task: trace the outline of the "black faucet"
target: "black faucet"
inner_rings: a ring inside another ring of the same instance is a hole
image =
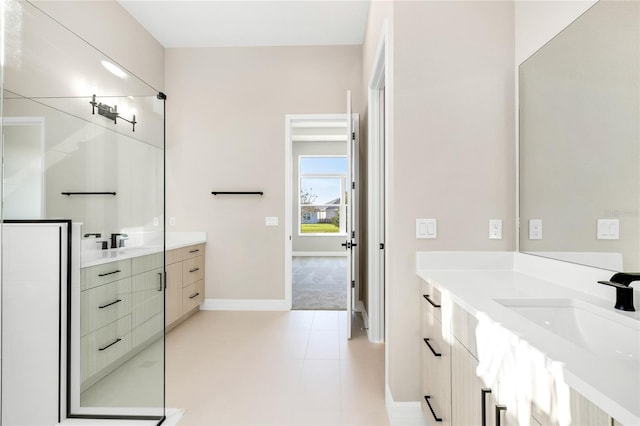
[[[128,238],[128,235],[123,233],[112,233],[110,239],[111,237],[111,248],[125,247],[124,246],[124,239]],[[121,237],[119,243],[118,242],[118,237]]]
[[[616,273],[611,277],[609,281],[598,281],[598,283],[616,287],[616,301],[615,308],[624,311],[635,311],[633,299],[633,288],[630,287],[630,284],[635,281],[640,281],[640,273]]]

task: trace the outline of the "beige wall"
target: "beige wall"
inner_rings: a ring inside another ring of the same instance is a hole
[[[146,82],[157,91],[163,91],[164,85],[164,47],[157,41],[115,0],[73,1],[32,1],[33,4],[115,61],[127,70]]]
[[[203,230],[208,232],[206,297],[214,299],[284,299],[285,114],[326,114],[346,112],[346,90],[352,89],[354,112],[360,112],[362,103],[361,84],[361,46],[339,46],[334,47],[285,47],[168,49],[166,53],[167,105],[167,217],[176,217],[176,227],[168,227],[169,231]],[[212,190],[262,190],[265,196],[211,196]],[[264,216],[279,216],[279,227],[264,227]]]
[[[388,262],[387,299],[388,310],[389,385],[395,401],[419,400],[419,324],[418,279],[415,273],[415,251],[444,250],[513,250],[515,241],[514,74],[514,25],[513,2],[394,2],[394,37],[393,146],[390,161],[390,179],[387,252]],[[415,239],[415,218],[438,218],[438,240],[419,240]],[[488,240],[488,221],[493,218],[503,219],[503,240]]]

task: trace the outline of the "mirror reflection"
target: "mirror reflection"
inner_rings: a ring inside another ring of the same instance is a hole
[[[601,0],[520,66],[520,251],[524,252],[617,271],[640,271],[640,82],[640,4],[636,2]]]
[[[164,98],[146,83],[116,67],[109,59],[28,2],[9,0],[6,4],[8,32],[12,38],[5,53],[2,108],[3,162],[3,220],[40,221],[50,219],[72,220],[69,304],[62,309],[69,309],[69,332],[67,336],[69,361],[66,373],[66,396],[71,416],[117,416],[161,419],[164,412]],[[13,249],[3,240],[3,254]],[[34,252],[32,261],[38,264],[39,252]],[[43,68],[43,63],[56,65]]]

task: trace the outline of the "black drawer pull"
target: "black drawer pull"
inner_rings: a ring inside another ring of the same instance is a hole
[[[508,408],[504,405],[496,405],[495,408],[495,425],[497,426],[501,426],[501,411],[506,411],[507,409]]]
[[[481,391],[481,416],[482,414],[481,422],[481,426],[487,426],[486,423],[486,395],[493,392],[490,388],[482,388]]]
[[[430,295],[423,295],[423,296],[432,306],[436,308],[440,308],[442,306],[440,305],[435,303],[429,296]]]
[[[163,274],[162,272],[158,272],[159,284],[157,291],[161,292],[163,289]]]
[[[112,302],[98,307],[100,309],[102,309],[113,305],[118,303],[122,301],[121,299],[118,299]]]
[[[443,354],[440,353],[437,353],[434,349],[429,342],[430,339],[429,338],[425,338],[423,339],[426,344],[432,352],[434,356],[439,357]]]
[[[197,267],[195,268],[194,268],[188,271],[191,273],[201,270],[199,269],[201,268]]]
[[[424,397],[429,408],[436,422],[442,422],[442,418],[439,418],[436,414],[430,403],[429,398],[430,400],[430,396],[426,395],[428,396],[424,396]]]
[[[193,249],[195,250],[190,250],[189,252],[190,254],[194,253],[199,252],[199,249]]]
[[[190,296],[189,295],[189,299],[193,299],[198,296],[199,296],[199,292],[198,292],[194,294]]]
[[[117,339],[108,345],[104,347],[100,348],[99,347],[99,351],[103,351],[116,344],[122,340],[123,339],[118,338]]]
[[[122,272],[121,270],[117,270],[110,272],[97,275],[100,277],[106,276]]]

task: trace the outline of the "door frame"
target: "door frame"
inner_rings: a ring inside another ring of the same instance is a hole
[[[340,120],[344,119],[346,114],[287,114],[285,117],[285,187],[284,240],[285,248],[284,253],[285,305],[285,309],[291,310],[292,306],[292,262],[293,250],[292,246],[293,224],[292,210],[293,208],[293,175],[292,171],[293,163],[293,145],[291,131],[292,122],[299,120],[314,121]],[[352,161],[357,183],[359,176],[358,152],[359,132],[359,117],[357,113],[352,114],[353,130],[356,135],[356,147]],[[359,268],[356,268],[355,273],[356,286],[353,299],[356,301],[353,305],[355,311],[358,305],[357,302],[359,299]],[[355,215],[359,215],[358,198],[356,195],[355,200],[349,200],[355,210]],[[358,237],[360,229],[356,221],[355,228],[357,241]],[[357,265],[359,261],[357,250],[355,252],[355,261]],[[358,190],[358,183],[356,187]]]
[[[368,320],[368,335],[370,342],[385,342],[385,285],[388,272],[388,255],[380,260],[380,244],[384,243],[384,254],[388,253],[387,237],[388,205],[387,197],[389,185],[389,148],[391,141],[391,132],[390,101],[391,69],[388,63],[390,56],[390,49],[388,33],[388,23],[384,21],[368,85],[368,160],[367,194],[367,286],[368,304],[367,308]],[[380,123],[380,117],[384,113],[384,123]],[[382,102],[381,93],[384,89],[385,95]]]

